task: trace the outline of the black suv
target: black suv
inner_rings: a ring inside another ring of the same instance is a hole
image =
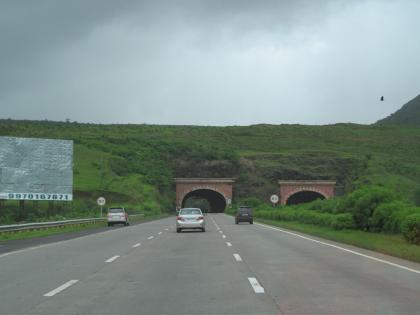
[[[235,224],[237,224],[240,222],[248,222],[251,224],[253,224],[253,217],[252,208],[248,206],[241,206],[237,209],[235,217]]]

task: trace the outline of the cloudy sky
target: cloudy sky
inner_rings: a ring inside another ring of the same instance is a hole
[[[420,93],[420,1],[416,0],[282,0],[200,0],[182,1],[50,0],[28,1],[0,0],[0,118],[65,120],[101,123],[134,123],[220,125],[242,125],[265,123],[329,124],[339,122],[371,123],[386,116]],[[383,94],[385,102],[378,101]]]

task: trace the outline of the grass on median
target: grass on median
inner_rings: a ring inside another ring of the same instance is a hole
[[[275,221],[273,220],[259,219],[256,221],[263,223],[309,234],[330,240],[355,246],[393,256],[409,260],[420,263],[420,246],[407,243],[401,235],[397,234],[390,234],[374,233],[355,230],[335,230],[330,228],[296,222]]]
[[[13,240],[17,240],[42,237],[58,234],[81,231],[88,229],[98,228],[107,226],[107,224],[104,220],[104,222],[90,223],[84,223],[76,225],[72,225],[35,230],[26,230],[20,231],[4,232],[0,233],[0,242],[4,242]],[[139,216],[131,217],[130,220],[131,223],[154,220],[167,217],[169,214],[160,214],[156,215],[152,215],[147,217]]]

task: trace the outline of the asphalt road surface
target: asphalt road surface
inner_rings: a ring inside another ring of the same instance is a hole
[[[138,225],[109,230],[72,239],[0,254],[0,314],[40,314],[44,315],[91,314],[160,314],[411,314],[420,314],[420,265],[402,260],[280,229],[258,224],[234,224],[233,218],[223,214],[206,215],[207,232],[175,233],[175,217],[167,218]]]

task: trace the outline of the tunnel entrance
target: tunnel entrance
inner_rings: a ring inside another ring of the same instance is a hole
[[[197,207],[204,208],[210,212],[224,212],[227,207],[231,205],[232,201],[233,190],[232,187],[234,182],[234,178],[175,178],[176,190],[176,208],[179,209],[182,207],[192,206]]]
[[[317,199],[329,199],[335,197],[335,188],[336,182],[327,180],[278,180],[279,185],[280,205],[289,205],[308,202],[313,201]]]
[[[293,205],[310,202],[319,199],[325,199],[325,196],[317,192],[311,191],[299,191],[288,198],[286,202],[286,205]]]
[[[218,192],[208,189],[198,189],[192,191],[185,195],[182,201],[182,208],[189,207],[194,207],[201,208],[205,212],[216,213],[220,213],[225,211],[226,205],[226,201],[224,196]]]

